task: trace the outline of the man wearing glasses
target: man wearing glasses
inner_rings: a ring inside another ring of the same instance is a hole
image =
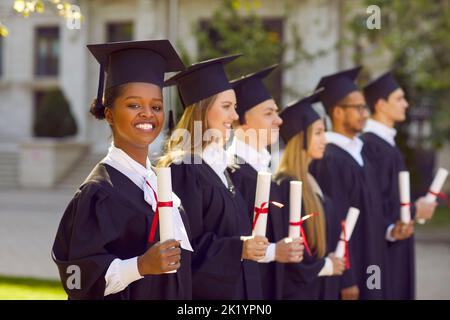
[[[384,262],[385,246],[383,216],[380,192],[375,177],[375,173],[361,153],[363,143],[358,137],[364,127],[369,115],[369,111],[364,97],[356,85],[355,81],[362,67],[357,67],[323,77],[320,81],[318,87],[324,87],[320,99],[332,121],[333,130],[327,133],[327,142],[324,158],[311,164],[311,172],[316,178],[322,189],[332,200],[335,209],[344,220],[350,206],[360,209],[360,214],[349,243],[350,267],[341,278],[341,298],[345,300],[366,299],[380,299],[384,298],[383,290],[384,286]]]

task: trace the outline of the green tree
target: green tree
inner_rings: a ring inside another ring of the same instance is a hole
[[[225,67],[230,80],[277,63],[281,65],[268,78],[266,82],[275,98],[279,102],[283,92],[298,96],[300,94],[294,84],[282,84],[281,88],[279,82],[280,72],[288,69],[302,61],[312,61],[319,56],[325,54],[324,50],[312,53],[305,49],[296,24],[288,25],[286,29],[281,25],[281,30],[274,30],[255,12],[263,3],[258,0],[222,0],[221,4],[208,19],[195,24],[193,30],[198,44],[199,54],[195,59],[190,56],[180,43],[182,58],[186,64],[201,60],[213,58],[229,54],[241,53],[243,56]],[[283,59],[284,53],[288,50],[293,50],[293,57],[289,62]],[[290,8],[288,3],[285,8],[285,13],[282,19],[282,24],[286,23],[289,19],[288,13]],[[282,30],[289,30],[291,41],[288,43],[281,38],[286,38]]]
[[[62,91],[58,89],[47,91],[45,94],[37,108],[36,119],[34,129],[35,136],[40,137],[51,137],[60,138],[75,135],[77,132],[77,127],[76,122],[71,112],[69,103],[65,97]]]

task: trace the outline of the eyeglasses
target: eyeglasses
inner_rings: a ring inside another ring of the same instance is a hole
[[[341,104],[340,106],[344,107],[345,108],[353,108],[362,113],[369,110],[369,106],[366,104]]]

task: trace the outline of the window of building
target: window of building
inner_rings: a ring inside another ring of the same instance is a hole
[[[133,34],[134,30],[133,23],[131,22],[121,22],[119,23],[108,23],[106,27],[107,29],[107,42],[129,41],[133,40]]]
[[[35,76],[58,76],[59,64],[60,45],[59,36],[59,27],[38,27],[35,31]]]

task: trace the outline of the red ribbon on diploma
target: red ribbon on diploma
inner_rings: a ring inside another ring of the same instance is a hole
[[[450,206],[450,201],[448,196],[443,192],[437,192],[439,193],[434,192],[431,190],[430,190],[427,192],[433,195],[442,200],[446,201],[448,203],[446,204],[449,208]]]
[[[349,253],[348,242],[346,234],[345,224],[345,220],[342,220],[341,222],[341,226],[342,232],[344,239],[339,239],[343,241],[344,241],[344,256],[347,270],[350,269],[350,262]]]
[[[405,206],[411,206],[411,203],[400,203],[400,204],[402,207]]]
[[[311,214],[304,216],[306,217],[301,218],[301,220],[297,222],[289,222],[289,225],[292,226],[298,226],[300,229],[300,233],[303,240],[304,245],[306,250],[307,250],[308,255],[310,256],[312,255],[308,244],[306,236],[304,230],[303,225],[304,221],[311,217],[318,215],[318,213],[313,213]]]
[[[252,230],[253,231],[256,225],[258,219],[261,214],[268,214],[268,205],[271,204],[281,208],[283,205],[277,202],[273,201],[268,201],[270,202],[263,202],[260,207],[254,207],[255,216],[253,221]]]
[[[156,201],[157,203],[154,217],[153,218],[149,235],[148,239],[148,243],[150,243],[154,241],[154,239],[156,231],[156,227],[158,223],[159,219],[159,208],[162,207],[173,207],[173,203],[172,201],[162,202],[158,201],[157,195],[153,188],[151,186],[147,180],[146,183],[149,186],[153,193]]]

